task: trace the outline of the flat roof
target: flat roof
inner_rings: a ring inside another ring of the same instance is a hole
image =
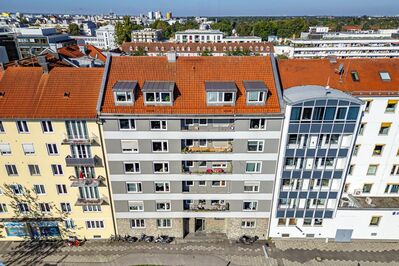
[[[338,208],[345,209],[399,209],[399,197],[375,197],[355,196],[349,195],[347,199],[345,197],[341,199],[341,204],[346,201],[351,203],[349,205],[340,207]]]

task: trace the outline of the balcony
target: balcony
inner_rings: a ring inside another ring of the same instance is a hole
[[[78,178],[74,176],[70,176],[69,179],[71,182],[72,180],[71,187],[98,187],[104,184],[105,179],[103,176],[99,176],[96,178]]]
[[[94,134],[90,134],[90,136],[77,137],[72,135],[68,135],[66,134],[65,133],[64,138],[61,144],[65,145],[76,144],[87,145],[100,146],[100,141],[98,137]]]
[[[181,120],[181,130],[186,131],[193,131],[214,132],[231,132],[235,130],[235,124],[233,119],[184,119],[186,120]]]
[[[214,203],[208,204],[199,202],[197,203],[192,203],[184,202],[184,211],[204,212],[209,211],[229,211],[229,203],[224,203],[222,204],[218,203]]]
[[[233,166],[231,162],[218,162],[196,161],[183,161],[182,166],[182,173],[187,174],[231,174],[233,171]]]
[[[65,159],[67,167],[68,166],[73,166],[71,167],[78,166],[92,166],[101,167],[102,165],[102,159],[100,158],[101,157],[95,156],[91,158],[78,158],[70,156],[67,156]]]
[[[85,198],[80,198],[78,195],[78,198],[75,204],[75,206],[87,206],[100,205],[104,205],[108,204],[107,202],[107,198],[103,196],[104,197],[96,198],[89,198],[91,199]]]
[[[185,153],[228,153],[233,151],[233,147],[232,140],[185,140],[182,144],[182,152]]]

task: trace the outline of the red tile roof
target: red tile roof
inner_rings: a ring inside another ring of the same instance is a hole
[[[174,51],[182,53],[201,53],[206,50],[219,53],[224,53],[230,51],[240,51],[240,49],[247,49],[255,53],[274,53],[274,48],[273,44],[269,42],[251,43],[184,43],[162,42],[156,42],[152,43],[146,42],[126,42],[122,44],[122,51],[127,53],[132,52],[139,48],[139,47],[143,47],[147,52],[152,53],[165,53],[169,51]]]
[[[278,64],[282,86],[285,89],[296,86],[307,85],[315,85],[328,86],[357,95],[365,94],[380,95],[389,95],[399,93],[399,59],[337,59],[335,63],[331,63],[329,59],[293,59],[291,60],[280,60]],[[390,73],[391,81],[382,81],[379,73],[385,71]],[[359,81],[354,81],[350,72],[357,72],[360,79]],[[344,69],[342,76],[337,72],[341,63]]]
[[[72,58],[76,58],[83,57],[85,54],[81,52],[79,46],[75,45],[73,45],[71,46],[63,47],[58,49],[57,52],[61,55],[65,57]]]
[[[273,74],[272,65],[270,57],[178,57],[175,63],[169,63],[165,57],[112,57],[102,107],[102,113],[148,114],[253,114],[280,113],[280,106]],[[172,81],[176,82],[174,106],[144,106],[143,96],[141,89],[145,81]],[[206,106],[205,81],[234,81],[238,88],[238,97],[235,106]],[[136,95],[136,102],[131,106],[115,106],[112,91],[112,87],[117,81],[137,80],[139,89]],[[270,92],[265,106],[247,106],[243,84],[243,80],[263,80]]]
[[[103,69],[97,68],[69,68],[57,67],[50,70],[49,74],[43,74],[41,67],[11,67],[6,69],[0,82],[0,91],[5,92],[4,96],[0,97],[0,118],[80,118],[94,119],[96,116],[96,105],[101,84]],[[64,93],[69,93],[69,97],[64,97]]]
[[[92,45],[88,44],[86,46],[87,51],[87,55],[93,58],[96,58],[104,62],[106,61],[106,56],[102,53],[101,49],[98,48]]]

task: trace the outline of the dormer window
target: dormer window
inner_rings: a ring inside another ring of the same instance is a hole
[[[171,105],[173,102],[173,95],[175,84],[174,82],[166,81],[145,81],[144,85],[142,90],[144,94],[145,104],[148,105]]]
[[[246,97],[246,101],[248,105],[254,104],[253,105],[265,104],[265,101],[267,98],[268,89],[263,81],[243,81],[243,84],[245,89]]]
[[[220,81],[214,82],[210,81],[206,81],[205,86],[207,97],[207,104],[224,105],[224,104],[233,105],[235,104],[236,96],[237,92],[237,88],[235,83],[231,81],[222,82]]]
[[[115,106],[116,105],[121,105],[132,104],[134,103],[134,99],[135,91],[137,87],[137,81],[118,81],[114,84],[113,88]]]

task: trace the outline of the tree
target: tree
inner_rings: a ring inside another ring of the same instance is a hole
[[[213,54],[208,50],[203,51],[200,55],[201,56],[213,56]]]
[[[253,35],[253,24],[246,22],[238,22],[240,23],[236,23],[236,28],[235,28],[238,35],[243,36],[248,36]]]
[[[137,51],[135,51],[131,53],[130,54],[130,55],[135,56],[147,56],[147,50],[146,52],[144,48],[140,46],[141,47],[138,47]]]
[[[223,32],[227,35],[231,35],[232,33],[233,28],[232,25],[229,20],[225,19],[222,20],[211,25],[212,29],[217,29]]]
[[[130,21],[130,17],[128,16],[124,16],[123,18],[123,22],[117,22],[115,25],[115,40],[118,45],[120,45],[124,42],[130,42],[131,40],[131,32],[134,30],[144,29],[141,25],[134,24]]]
[[[69,34],[73,36],[78,36],[80,34],[80,30],[78,25],[74,23],[70,23],[72,24],[69,24],[68,29]]]
[[[224,54],[227,56],[250,56],[251,54],[251,52],[247,49],[243,49],[241,52],[240,50],[234,51],[229,51]]]

